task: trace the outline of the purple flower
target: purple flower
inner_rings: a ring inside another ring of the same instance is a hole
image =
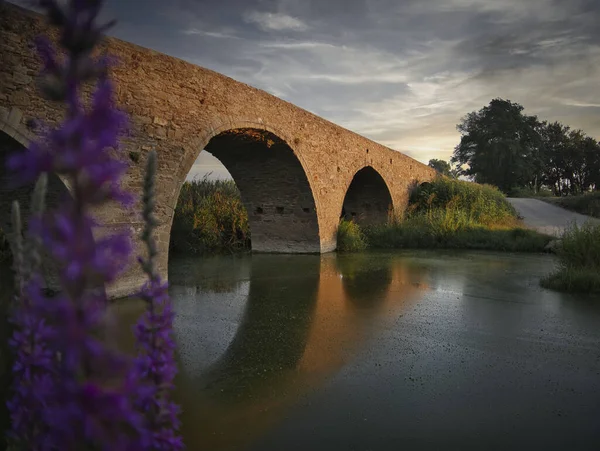
[[[135,334],[140,351],[134,372],[136,378],[140,379],[140,385],[136,393],[135,405],[138,410],[145,413],[145,421],[144,426],[150,439],[151,445],[147,450],[158,451],[173,451],[183,449],[183,442],[176,432],[179,428],[179,422],[177,417],[180,411],[179,407],[169,399],[169,393],[173,388],[173,381],[177,371],[174,357],[175,343],[172,337],[172,328],[174,315],[168,293],[168,285],[157,278],[150,281],[144,286],[140,295],[148,304],[148,309],[141,317],[135,328]]]
[[[93,61],[90,56],[104,29],[94,23],[102,2],[95,0],[72,0],[65,6],[54,0],[40,0],[39,5],[45,9],[51,22],[61,28],[61,43],[68,55],[64,62],[60,62],[48,41],[38,39],[38,47],[44,65],[41,89],[48,98],[65,102],[67,109],[66,119],[58,128],[49,130],[25,151],[10,158],[7,165],[23,183],[32,182],[45,172],[59,174],[68,180],[72,197],[64,199],[59,209],[31,222],[31,232],[39,237],[56,266],[62,289],[57,297],[49,299],[42,294],[41,285],[35,276],[23,297],[16,305],[14,320],[16,328],[11,344],[15,352],[15,395],[9,404],[12,417],[11,437],[26,449],[73,450],[87,449],[129,451],[149,449],[150,437],[142,423],[143,417],[134,404],[131,393],[135,392],[137,382],[129,376],[131,361],[99,340],[106,329],[105,315],[107,300],[103,290],[96,289],[114,280],[123,269],[131,250],[128,236],[116,235],[95,239],[92,208],[107,201],[131,202],[132,197],[120,189],[120,178],[128,167],[114,157],[119,135],[125,124],[125,116],[115,109],[111,84],[106,77],[106,60]],[[81,84],[93,76],[98,79],[90,110],[86,111],[80,98]]]
[[[35,451],[50,450],[52,444],[47,435],[48,431],[44,416],[44,410],[52,396],[52,389],[55,384],[55,357],[48,343],[55,334],[55,330],[36,307],[42,298],[40,277],[35,275],[24,283],[23,291],[18,299],[19,303],[10,318],[15,330],[9,344],[13,352],[14,360],[12,371],[13,380],[18,381],[7,404],[12,426],[7,437],[19,446]]]
[[[169,398],[176,372],[172,334],[173,314],[167,288],[154,271],[153,260],[158,252],[151,235],[156,222],[152,216],[156,154],[151,153],[144,195],[144,217],[146,224],[143,237],[149,248],[149,258],[141,265],[151,279],[141,290],[148,307],[135,329],[140,355],[133,361],[110,347],[100,338],[107,333],[106,309],[107,301],[103,288],[105,284],[114,281],[122,271],[131,251],[130,238],[122,233],[97,239],[94,235],[95,222],[90,212],[98,205],[112,200],[129,206],[134,198],[120,187],[120,179],[128,167],[118,156],[119,136],[125,125],[125,116],[115,108],[112,85],[107,77],[108,58],[92,61],[91,54],[106,27],[96,27],[95,20],[102,4],[102,0],[71,0],[64,6],[56,0],[38,0],[51,23],[61,28],[60,42],[67,54],[65,61],[59,61],[49,40],[38,38],[37,47],[44,65],[40,87],[44,95],[52,100],[65,102],[67,109],[66,119],[58,128],[45,130],[41,139],[24,151],[9,158],[7,164],[22,183],[30,183],[45,173],[55,173],[68,180],[71,196],[63,199],[60,208],[30,222],[30,232],[40,240],[56,266],[61,284],[61,292],[51,299],[43,295],[40,277],[34,273],[16,306],[13,318],[16,330],[10,343],[16,355],[13,371],[15,378],[14,396],[9,403],[12,421],[11,438],[25,449],[63,451],[87,449],[119,451],[179,450],[183,448],[182,438],[177,435],[179,409]],[[88,111],[80,98],[81,84],[90,79],[97,79],[97,87]]]
[[[175,344],[172,335],[174,313],[168,293],[168,284],[162,282],[154,267],[154,260],[157,254],[156,245],[152,233],[158,222],[153,216],[156,162],[156,151],[149,153],[143,198],[144,206],[143,215],[145,226],[142,236],[148,251],[148,259],[139,258],[143,271],[148,275],[149,279],[140,292],[140,297],[146,301],[147,309],[138,322],[134,330],[139,350],[139,354],[131,377],[139,380],[140,384],[135,394],[135,404],[139,411],[144,412],[144,426],[150,441],[149,451],[174,451],[183,449],[183,441],[177,433],[179,426],[178,416],[180,408],[169,399],[177,369],[174,356]]]

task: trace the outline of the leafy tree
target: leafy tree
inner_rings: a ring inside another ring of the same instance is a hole
[[[558,196],[573,194],[579,194],[587,191],[591,188],[598,189],[600,185],[600,144],[580,130],[574,130],[557,122],[548,124],[544,123],[540,126],[541,146],[541,152],[543,159],[543,182],[552,189],[554,194]]]
[[[542,164],[539,151],[541,140],[537,130],[539,123],[536,117],[523,114],[523,106],[508,100],[493,99],[489,105],[476,112],[468,113],[457,127],[462,136],[460,143],[455,149],[450,162],[458,164],[460,174],[473,177],[476,182],[494,184],[506,193],[515,187],[530,186]]]
[[[430,159],[428,165],[430,167],[434,169],[440,174],[451,177],[451,164],[443,160],[437,159]]]

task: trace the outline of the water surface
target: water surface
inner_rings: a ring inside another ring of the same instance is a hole
[[[348,255],[254,255],[202,258],[175,258],[170,261],[170,290],[176,311],[175,333],[178,346],[177,400],[182,406],[183,435],[188,450],[306,450],[491,449],[600,450],[600,299],[556,293],[540,288],[537,281],[555,267],[554,258],[542,255],[518,255],[475,252],[413,251]],[[120,327],[116,338],[127,348],[132,344],[130,327],[142,308],[138,301],[127,301],[114,304]],[[3,294],[10,282],[3,280]]]
[[[180,366],[177,397],[183,406],[183,433],[189,450],[299,450],[496,449],[600,449],[600,299],[554,293],[539,287],[538,279],[555,267],[553,257],[469,252],[424,252],[291,256],[265,255],[171,260],[170,269],[171,294],[177,310],[176,329]],[[130,305],[121,312],[135,311]]]

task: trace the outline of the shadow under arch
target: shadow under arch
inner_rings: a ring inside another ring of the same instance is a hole
[[[9,156],[25,150],[25,145],[12,137],[5,132],[0,130],[0,228],[9,236],[12,231],[11,214],[12,204],[15,200],[19,202],[23,226],[24,230],[27,226],[30,210],[31,199],[35,183],[23,185],[18,183],[13,174],[7,170],[6,163]],[[45,200],[46,210],[53,210],[57,208],[61,201],[70,196],[70,192],[58,175],[50,173],[48,177],[46,196]],[[42,268],[51,288],[56,288],[56,274],[52,269],[56,266],[45,258],[42,262]]]
[[[393,203],[389,188],[381,175],[372,166],[365,166],[355,174],[347,190],[343,203],[341,217],[347,220],[353,220],[361,225],[371,225],[385,223],[393,207]]]
[[[321,248],[316,200],[302,160],[299,154],[293,150],[290,144],[278,134],[263,127],[243,126],[238,127],[230,126],[213,133],[202,148],[218,159],[230,173],[240,192],[242,201],[247,211],[250,228],[252,252],[291,253],[321,253]]]

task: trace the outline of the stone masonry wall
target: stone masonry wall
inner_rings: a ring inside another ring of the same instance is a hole
[[[266,130],[285,142],[303,170],[306,182],[297,178],[299,184],[307,183],[313,198],[317,225],[307,225],[306,218],[297,218],[290,223],[295,227],[304,228],[307,238],[315,226],[319,237],[314,249],[324,253],[336,248],[336,232],[345,194],[355,174],[365,166],[370,166],[382,177],[390,191],[395,212],[402,212],[408,200],[408,187],[412,182],[430,180],[435,174],[433,170],[409,157],[378,144],[264,92],[217,73],[133,44],[108,37],[103,47],[111,54],[118,56],[119,64],[111,74],[116,84],[117,103],[130,117],[130,133],[123,141],[125,159],[131,155],[132,163],[123,183],[135,193],[141,193],[143,173],[147,152],[154,147],[158,153],[158,217],[161,222],[158,233],[161,254],[159,268],[166,278],[167,271],[169,236],[173,213],[181,186],[198,155],[216,135],[235,129],[251,129]],[[42,16],[6,3],[0,3],[0,129],[12,136],[24,137],[33,134],[26,126],[28,119],[39,117],[51,123],[58,121],[62,116],[61,105],[52,104],[39,97],[34,82],[41,65],[30,43],[37,34],[48,32]],[[126,228],[137,234],[141,229],[140,215],[111,206],[97,212],[98,218],[106,224],[105,231]],[[108,290],[112,296],[126,295],[136,289],[142,279],[140,270],[134,264],[131,270]],[[282,244],[281,251],[294,250]],[[307,192],[300,189],[301,196],[305,197]],[[253,229],[251,235],[261,234]],[[142,252],[137,242],[136,251]],[[312,208],[309,204],[298,207]]]

